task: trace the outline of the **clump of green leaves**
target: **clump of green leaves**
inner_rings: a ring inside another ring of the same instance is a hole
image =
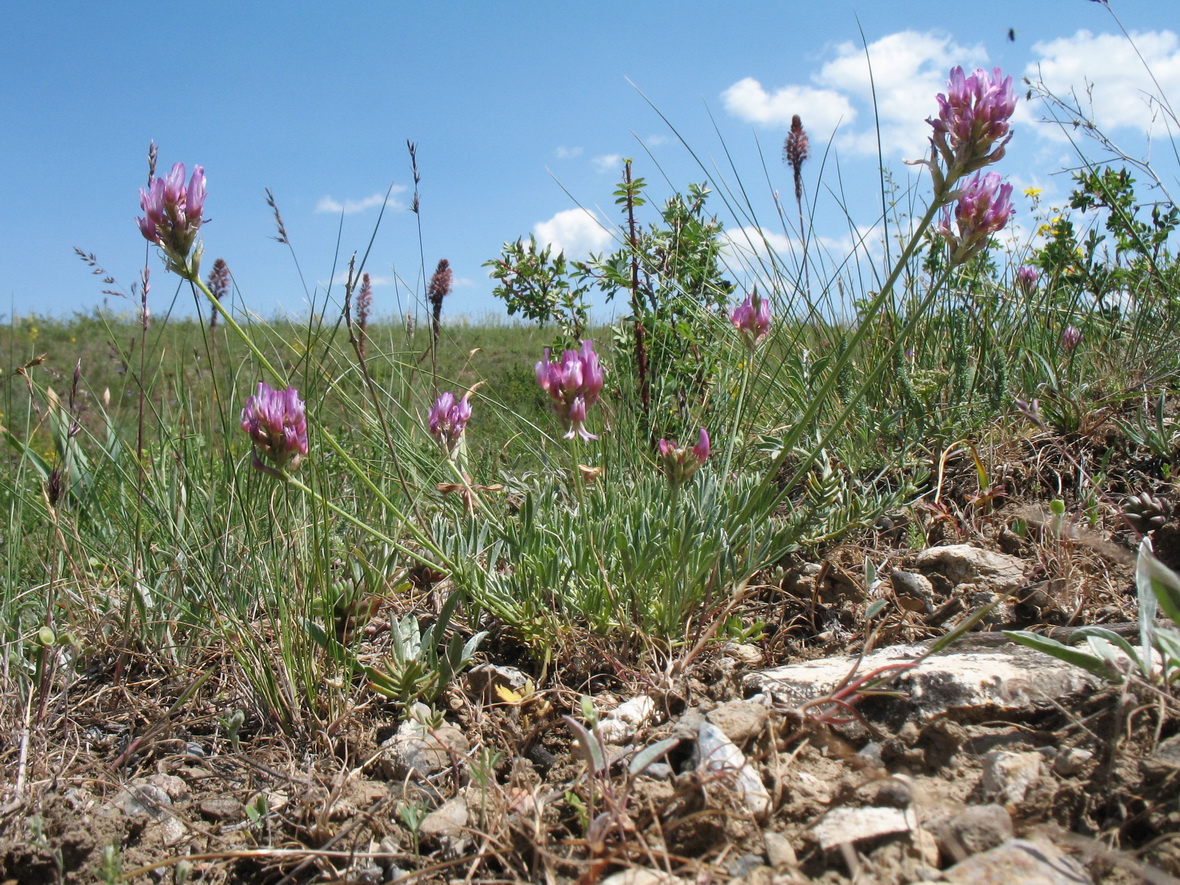
[[[1113,682],[1121,683],[1132,675],[1169,690],[1180,680],[1180,575],[1156,559],[1149,538],[1144,538],[1139,547],[1136,570],[1136,582],[1139,610],[1139,644],[1137,648],[1120,635],[1102,626],[1087,626],[1075,631],[1068,644],[1028,631],[1005,631],[1005,635],[1017,642],[1045,653]],[[1156,624],[1157,612],[1163,612],[1171,622],[1170,627]]]
[[[460,599],[460,594],[452,593],[446,599],[435,621],[423,630],[417,616],[408,615],[392,623],[390,633],[390,645],[383,660],[375,665],[362,663],[351,649],[346,648],[336,637],[328,634],[321,625],[309,620],[306,627],[314,641],[332,654],[348,661],[353,671],[362,675],[373,690],[395,702],[404,710],[417,701],[429,703],[437,699],[457,674],[469,665],[487,631],[481,631],[465,639],[456,631],[448,639],[446,635]],[[408,581],[396,590],[406,592],[411,588]]]

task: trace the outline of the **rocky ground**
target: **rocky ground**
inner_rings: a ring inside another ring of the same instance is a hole
[[[1050,883],[1180,881],[1180,721],[1175,699],[1140,681],[1109,682],[1007,641],[1000,629],[1034,628],[1065,639],[1076,625],[1101,623],[1136,638],[1132,531],[1109,509],[1095,520],[1058,522],[1029,496],[974,502],[947,483],[928,506],[879,524],[866,537],[782,565],[742,600],[744,633],[718,614],[711,622],[727,626],[671,656],[572,639],[536,689],[518,648],[492,637],[478,666],[454,686],[438,709],[401,722],[394,709],[370,702],[302,745],[249,716],[235,736],[226,731],[225,678],[220,672],[190,698],[145,663],[117,684],[100,668],[72,689],[74,699],[41,730],[24,731],[27,711],[9,708],[0,731],[0,758],[7,786],[0,814],[0,880],[24,884],[124,879],[135,882],[435,882],[722,883],[871,882]],[[937,655],[922,656],[968,613],[994,603],[977,627]],[[1168,540],[1170,487],[1157,479],[1146,487],[1160,507],[1160,541]],[[595,727],[586,729],[581,697],[593,697]]]

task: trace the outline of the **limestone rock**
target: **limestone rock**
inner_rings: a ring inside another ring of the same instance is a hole
[[[980,785],[984,793],[1010,804],[1018,804],[1023,801],[1029,790],[1041,777],[1043,765],[1043,756],[1036,752],[1021,752],[993,751],[984,756],[983,769]]]
[[[901,674],[891,686],[904,696],[888,704],[901,704],[909,714],[930,717],[950,711],[972,711],[978,714],[1030,714],[1047,703],[1102,686],[1102,681],[1085,671],[1025,647],[1012,643],[995,647],[967,648],[930,657],[917,667]],[[797,708],[832,691],[857,666],[856,656],[838,656],[749,673],[742,682],[748,695],[762,694],[776,704]],[[884,665],[915,660],[926,648],[921,645],[899,645],[866,654],[857,672],[864,675]]]
[[[115,802],[129,817],[146,816],[154,820],[162,820],[168,816],[168,809],[172,804],[171,798],[165,790],[158,786],[144,781],[136,781],[115,796]]]
[[[823,849],[830,850],[844,844],[854,844],[884,836],[905,833],[914,828],[915,818],[902,809],[887,807],[860,807],[840,806],[829,811],[813,829],[812,833]]]
[[[944,872],[943,881],[960,885],[1009,885],[1014,882],[1023,885],[1093,885],[1093,880],[1079,863],[1052,844],[1042,840],[1013,839],[997,847],[964,860]]]
[[[796,852],[790,840],[780,833],[768,831],[763,836],[767,859],[772,867],[778,870],[792,869],[796,867],[798,862]]]
[[[769,792],[753,767],[748,764],[743,753],[718,727],[707,721],[702,721],[698,728],[696,754],[697,765],[701,770],[729,774],[732,778],[732,788],[754,817],[763,818],[769,814],[771,807],[771,798]]]
[[[935,573],[943,575],[953,584],[985,584],[992,590],[1000,592],[1020,586],[1024,581],[1025,562],[1017,557],[962,544],[928,548],[915,557],[915,566],[923,573]]]
[[[767,725],[770,713],[764,705],[749,701],[732,701],[721,704],[706,714],[706,719],[721,730],[733,742],[740,745],[752,740],[762,733]]]
[[[951,859],[960,859],[992,849],[1012,838],[1013,826],[1010,814],[1004,806],[997,804],[971,805],[957,813],[931,820],[927,826],[936,839],[943,857]]]
[[[1166,777],[1180,772],[1180,735],[1175,735],[1161,742],[1153,754],[1140,762],[1140,768],[1146,776],[1154,778]]]
[[[615,873],[602,880],[600,885],[681,885],[685,880],[666,873],[636,868],[632,868]]]
[[[423,780],[451,766],[456,758],[463,758],[470,749],[469,741],[460,729],[448,723],[434,729],[428,729],[416,720],[411,719],[402,723],[395,735],[381,745],[390,778],[401,779],[409,776]]]
[[[638,730],[653,719],[656,706],[651,696],[641,695],[621,704],[613,710],[605,714],[600,720],[597,727],[598,734],[607,744],[621,744],[631,739]]]
[[[443,839],[448,838],[454,839],[464,836],[469,816],[469,809],[465,798],[460,795],[449,799],[439,807],[428,813],[421,823],[419,830],[420,835],[427,838]]]

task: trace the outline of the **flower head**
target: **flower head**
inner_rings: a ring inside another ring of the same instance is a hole
[[[472,409],[466,396],[457,402],[452,392],[448,391],[440,395],[435,401],[428,417],[429,430],[445,453],[449,455],[454,452],[472,415]]]
[[[201,250],[199,245],[193,250],[202,221],[203,207],[206,196],[206,182],[203,167],[196,166],[186,187],[185,180],[186,169],[184,163],[176,163],[168,175],[152,179],[147,190],[140,188],[140,203],[145,215],[137,220],[141,232],[148,241],[157,244],[165,253],[170,268],[186,278],[195,279],[198,272]]]
[[[939,117],[928,120],[934,131],[930,139],[932,146],[946,165],[945,178],[948,185],[962,177],[1002,158],[1011,135],[1009,121],[1015,109],[1016,101],[1011,76],[1005,78],[998,66],[991,73],[979,68],[967,77],[961,67],[956,66],[950,73],[946,93],[937,95]]]
[[[1016,285],[1023,293],[1028,294],[1034,291],[1037,285],[1039,279],[1039,275],[1036,269],[1028,265],[1023,265],[1018,270],[1016,274]]]
[[[659,440],[658,449],[663,472],[673,486],[677,486],[688,480],[708,459],[710,452],[710,441],[706,429],[701,427],[698,443],[690,448],[677,445],[665,439]]]
[[[760,297],[755,288],[750,296],[732,311],[729,318],[731,323],[740,331],[749,348],[753,350],[768,333],[770,325],[771,315],[769,302]]]
[[[809,158],[809,140],[799,115],[793,115],[789,134],[784,143],[784,160],[792,169],[794,177],[795,195],[797,200],[802,199],[802,183],[801,170],[803,162]]]
[[[1061,342],[1063,349],[1067,352],[1072,352],[1081,344],[1083,336],[1082,332],[1076,326],[1070,325],[1063,330],[1061,337]]]
[[[273,473],[277,472],[263,462],[264,457],[280,470],[297,468],[309,451],[305,407],[296,390],[290,386],[282,391],[275,390],[264,382],[259,382],[256,393],[248,398],[241,413],[241,428],[249,434],[254,446],[253,464],[257,469]]]
[[[555,408],[566,427],[565,438],[570,439],[577,435],[587,440],[598,439],[584,428],[588,407],[597,402],[603,386],[604,376],[591,340],[584,340],[578,350],[565,350],[560,360],[550,361],[550,349],[545,349],[544,358],[535,365],[536,378],[541,388],[550,394]]]
[[[989,238],[1005,226],[1015,212],[1011,202],[1012,185],[1002,182],[1001,176],[994,172],[983,174],[978,172],[960,189],[958,201],[953,211],[948,207],[937,230],[951,245],[951,264],[958,265],[977,255],[987,244]]]

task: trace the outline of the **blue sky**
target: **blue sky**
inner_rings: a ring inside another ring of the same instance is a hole
[[[205,271],[223,256],[234,274],[243,307],[262,316],[306,313],[309,291],[318,303],[353,251],[363,252],[374,232],[381,197],[393,189],[366,267],[375,279],[374,308],[385,315],[411,307],[439,258],[451,260],[457,284],[445,314],[504,314],[482,262],[497,256],[502,243],[532,233],[577,255],[610,247],[610,237],[580,205],[608,223],[616,220],[612,194],[624,157],[632,157],[654,203],[716,172],[730,188],[742,183],[771,243],[789,251],[791,237],[774,215],[773,190],[791,197],[791,176],[779,157],[791,113],[802,115],[815,157],[804,168],[809,197],[817,194],[817,233],[835,254],[850,241],[849,225],[825,189],[841,182],[856,228],[870,231],[881,203],[864,43],[873,64],[886,160],[901,183],[914,174],[901,160],[919,156],[949,67],[998,66],[1018,77],[1038,71],[1060,93],[1093,80],[1096,121],[1133,152],[1147,151],[1146,130],[1173,186],[1177,164],[1160,117],[1153,121],[1141,93],[1152,83],[1106,7],[1090,0],[998,0],[977,4],[874,0],[849,3],[756,2],[430,3],[4,3],[0,10],[4,126],[0,127],[0,316],[88,313],[105,304],[131,312],[132,303],[101,294],[104,286],[72,252],[91,252],[126,290],[149,261],[154,313],[166,310],[178,288],[134,225],[150,139],[158,144],[161,172],[178,161],[206,167]],[[1042,111],[1024,104],[1002,170],[1019,188],[1042,187],[1048,204],[1068,193],[1069,179],[1054,173],[1077,160],[1060,131],[1037,122]],[[1180,106],[1180,5],[1173,0],[1109,0],[1167,95]],[[277,198],[307,289],[287,248],[276,243],[265,187]],[[413,216],[407,138],[417,144],[422,212]],[[834,153],[820,184],[818,156],[829,139]],[[713,206],[734,232],[750,220],[730,220],[720,199]],[[177,309],[190,313],[193,299],[182,291]],[[1017,221],[1033,225],[1026,203]]]

